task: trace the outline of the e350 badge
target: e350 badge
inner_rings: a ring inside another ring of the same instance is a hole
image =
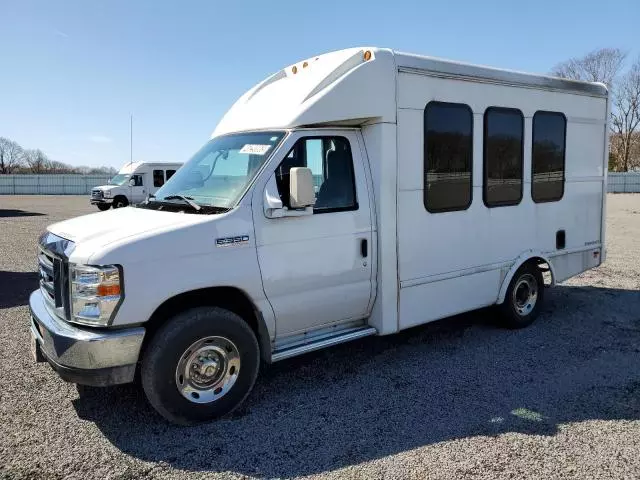
[[[216,246],[221,247],[233,246],[237,246],[248,243],[249,239],[249,235],[244,235],[240,236],[230,237],[216,239]]]

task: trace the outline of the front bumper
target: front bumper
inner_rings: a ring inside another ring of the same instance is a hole
[[[90,204],[94,205],[95,204],[109,204],[109,205],[113,203],[113,198],[91,198],[90,200]]]
[[[35,339],[36,359],[45,359],[65,381],[92,386],[104,386],[132,382],[146,329],[140,327],[117,330],[101,330],[77,327],[66,322],[50,312],[41,293],[39,290],[32,293],[29,300],[31,315],[31,335]]]

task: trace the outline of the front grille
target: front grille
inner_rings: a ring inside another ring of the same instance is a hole
[[[102,190],[94,189],[91,193],[91,197],[95,199],[102,199],[103,197],[103,192]]]
[[[39,269],[40,275],[40,287],[44,296],[46,301],[52,306],[56,307],[55,280],[55,258],[48,255],[43,251],[41,251],[38,256]]]
[[[74,243],[48,233],[42,236],[40,243],[40,251],[38,255],[38,260],[40,280],[40,289],[45,300],[51,309],[60,317],[69,320],[70,316],[69,281],[69,276],[68,259],[67,254],[69,246],[73,246]]]

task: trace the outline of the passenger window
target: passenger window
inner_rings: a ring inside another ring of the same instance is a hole
[[[162,170],[153,170],[153,183],[154,187],[161,187],[164,183],[164,171]]]
[[[306,167],[311,169],[313,177],[316,200],[314,207],[314,213],[324,213],[351,210],[356,210],[358,206],[356,196],[352,154],[348,140],[343,137],[310,137],[299,139],[276,170],[276,181],[280,197],[284,205],[289,207],[289,172],[292,167]]]
[[[176,170],[166,170],[166,179],[167,181],[175,174]]]
[[[134,185],[132,186],[143,186],[143,182],[142,175],[137,174],[131,177],[134,181]]]
[[[484,202],[487,207],[506,206],[519,204],[522,198],[523,184],[523,136],[524,122],[522,112],[518,109],[490,107],[484,112]]]
[[[532,170],[531,196],[535,203],[557,201],[563,197],[564,189],[566,130],[566,117],[561,113],[540,111],[535,113],[533,121]]]
[[[472,199],[472,161],[473,115],[471,109],[467,105],[454,103],[430,102],[426,107],[424,113],[424,182],[423,199],[425,207],[430,213],[465,210],[470,206]]]

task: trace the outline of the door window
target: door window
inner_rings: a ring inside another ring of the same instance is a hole
[[[166,170],[166,179],[167,181],[175,174],[176,170],[169,169],[171,170]]]
[[[294,167],[307,167],[312,171],[316,201],[314,207],[314,213],[323,213],[352,210],[358,210],[354,173],[353,159],[349,142],[346,138],[337,136],[328,137],[308,137],[299,139],[276,170],[276,180],[280,197],[284,205],[289,207],[289,190],[290,170]]]
[[[131,178],[134,180],[134,185],[132,186],[143,186],[143,184],[142,175],[138,174],[134,175],[133,174]]]

